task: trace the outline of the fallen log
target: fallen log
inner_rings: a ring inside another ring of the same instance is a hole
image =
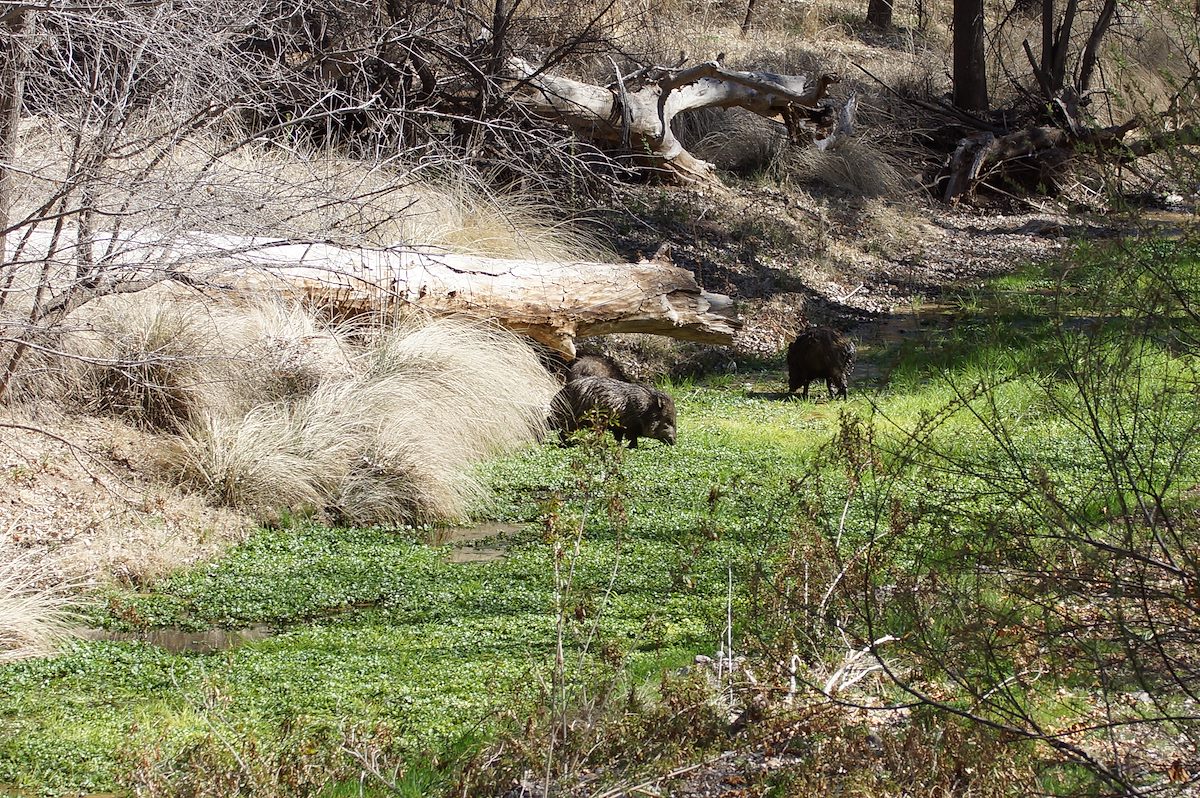
[[[405,305],[443,314],[462,313],[485,317],[573,357],[575,339],[621,332],[649,333],[712,344],[730,344],[739,326],[730,297],[703,291],[690,271],[657,261],[630,263],[573,262],[553,263],[492,258],[417,250],[346,249],[325,244],[302,245],[281,243],[254,249],[255,264],[217,275],[216,280],[235,290],[258,293],[264,290],[297,297],[341,315],[387,312]]]
[[[50,286],[36,323],[44,327],[98,296],[139,290],[169,280],[214,294],[258,296],[272,294],[318,306],[340,318],[392,313],[406,306],[438,314],[465,314],[490,319],[573,358],[575,339],[620,332],[650,333],[712,344],[729,345],[740,326],[730,297],[704,291],[691,272],[659,260],[632,263],[548,262],[480,257],[410,247],[379,248],[193,233],[167,241],[142,233],[115,242],[99,236],[89,246],[108,253],[91,273]],[[61,274],[75,275],[75,247],[59,235],[49,248]],[[36,240],[28,241],[23,256],[31,266],[40,248]]]
[[[1126,140],[1129,133],[1141,126],[1141,121],[1135,118],[1122,124],[1101,128],[1087,128],[1076,125],[1076,131],[1050,125],[1039,125],[1001,135],[986,131],[971,134],[961,139],[955,151],[947,160],[941,177],[946,181],[943,197],[946,202],[953,203],[970,194],[979,186],[990,181],[1026,184],[1044,191],[1056,189],[1064,168],[1074,158],[1087,158],[1127,163],[1146,155],[1177,147],[1200,145],[1200,126],[1193,125],[1167,131],[1160,131],[1133,141]]]
[[[718,183],[713,165],[687,151],[672,129],[672,122],[677,115],[698,109],[740,107],[764,117],[784,121],[792,144],[809,144],[827,136],[836,123],[837,111],[823,102],[831,85],[840,79],[835,74],[823,73],[813,81],[803,75],[784,75],[761,71],[736,71],[723,66],[719,59],[687,68],[648,67],[625,76],[618,73],[612,85],[602,87],[547,72],[522,58],[512,57],[506,61],[506,71],[516,82],[514,101],[539,116],[566,125],[590,141],[636,154],[641,163],[688,183]]]

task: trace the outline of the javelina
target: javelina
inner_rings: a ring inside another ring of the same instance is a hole
[[[602,355],[582,354],[570,363],[568,380],[574,380],[586,377],[604,377],[629,382],[629,379],[619,365],[612,358]]]
[[[602,425],[613,432],[615,439],[620,442],[627,437],[629,449],[637,448],[638,437],[650,437],[674,446],[676,437],[676,412],[673,400],[668,394],[650,387],[605,377],[583,377],[569,382],[555,395],[551,405],[550,428],[559,430],[560,439],[565,445],[567,434],[589,424]]]
[[[803,398],[807,400],[810,381],[820,379],[825,380],[831,399],[836,395],[846,398],[848,393],[848,378],[853,369],[856,350],[855,343],[832,327],[809,327],[801,332],[788,348],[787,357],[789,376],[789,394],[794,394],[798,387],[803,387]]]

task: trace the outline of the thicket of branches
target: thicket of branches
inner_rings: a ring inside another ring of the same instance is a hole
[[[1072,0],[1060,6],[1052,0],[1018,0],[985,26],[985,4],[979,0],[954,0],[953,69],[952,103],[929,107],[947,122],[946,138],[956,144],[941,173],[941,197],[954,201],[982,185],[1008,192],[1058,193],[1072,179],[1076,166],[1100,163],[1136,170],[1136,160],[1151,154],[1200,146],[1200,119],[1196,112],[1200,91],[1200,23],[1194,10],[1184,4],[1152,2],[1119,3],[1114,0]],[[988,76],[989,60],[998,67],[996,75]]]
[[[520,124],[493,74],[500,42],[559,41],[545,61],[585,52],[611,28],[610,3],[586,7],[585,17],[524,8],[519,16],[500,2],[488,18],[464,5],[422,2],[237,3],[205,0],[166,4],[112,1],[37,8],[13,5],[0,19],[0,239],[8,246],[0,270],[0,397],[5,394],[30,350],[51,350],[71,313],[99,296],[140,291],[165,280],[198,287],[193,269],[228,253],[218,237],[182,259],[169,245],[202,233],[375,244],[443,244],[429,229],[440,224],[463,228],[462,213],[478,215],[492,186],[576,176],[589,168],[579,145],[548,126]],[[456,189],[469,197],[430,198],[430,183]],[[520,215],[520,202],[506,204]]]
[[[1196,244],[1118,247],[1059,274],[1047,324],[1015,335],[1005,327],[1006,347],[984,338],[966,366],[949,366],[940,376],[955,398],[910,426],[844,416],[828,456],[794,486],[796,505],[788,544],[761,570],[754,593],[753,628],[762,651],[778,663],[797,652],[808,663],[826,663],[851,649],[837,677],[813,685],[838,701],[857,705],[868,693],[843,690],[870,673],[882,679],[870,705],[880,711],[919,707],[990,730],[998,743],[1033,746],[1043,789],[1056,794],[1151,795],[1194,787],[1200,775],[1200,558],[1200,506],[1194,485],[1200,437]],[[1027,352],[1010,352],[1013,337]],[[838,497],[830,507],[819,496]]]

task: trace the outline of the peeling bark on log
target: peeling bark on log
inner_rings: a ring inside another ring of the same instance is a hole
[[[767,118],[782,118],[794,143],[800,142],[802,129],[808,131],[809,142],[824,135],[837,114],[820,104],[830,85],[840,79],[835,75],[822,73],[811,87],[806,76],[729,70],[716,60],[685,69],[653,67],[620,77],[608,88],[546,73],[523,59],[513,57],[507,61],[507,72],[524,86],[517,92],[516,101],[541,116],[565,124],[593,142],[626,148],[653,166],[666,170],[684,182],[716,183],[713,165],[689,153],[671,130],[671,121],[681,113],[707,107],[741,107]]]
[[[703,291],[691,272],[664,262],[642,261],[636,263],[544,262],[479,257],[408,248],[341,247],[325,242],[306,243],[195,233],[184,239],[162,240],[143,233],[114,242],[97,235],[97,248],[110,247],[114,254],[87,281],[74,281],[58,290],[47,302],[60,317],[100,295],[140,290],[168,279],[209,292],[255,295],[272,294],[319,306],[340,317],[390,313],[405,306],[441,314],[460,313],[490,319],[573,358],[575,339],[618,332],[650,333],[699,342],[729,345],[740,326],[730,297]],[[60,246],[60,272],[73,275],[72,246]],[[26,257],[36,258],[40,242],[49,247],[49,235],[33,237]]]

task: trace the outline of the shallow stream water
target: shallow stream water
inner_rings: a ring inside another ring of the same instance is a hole
[[[430,544],[442,546],[447,545],[452,546],[449,556],[449,561],[455,563],[482,562],[491,562],[503,559],[507,554],[508,545],[506,539],[522,530],[522,525],[504,522],[489,522],[471,526],[450,526],[437,529],[431,537]]]

